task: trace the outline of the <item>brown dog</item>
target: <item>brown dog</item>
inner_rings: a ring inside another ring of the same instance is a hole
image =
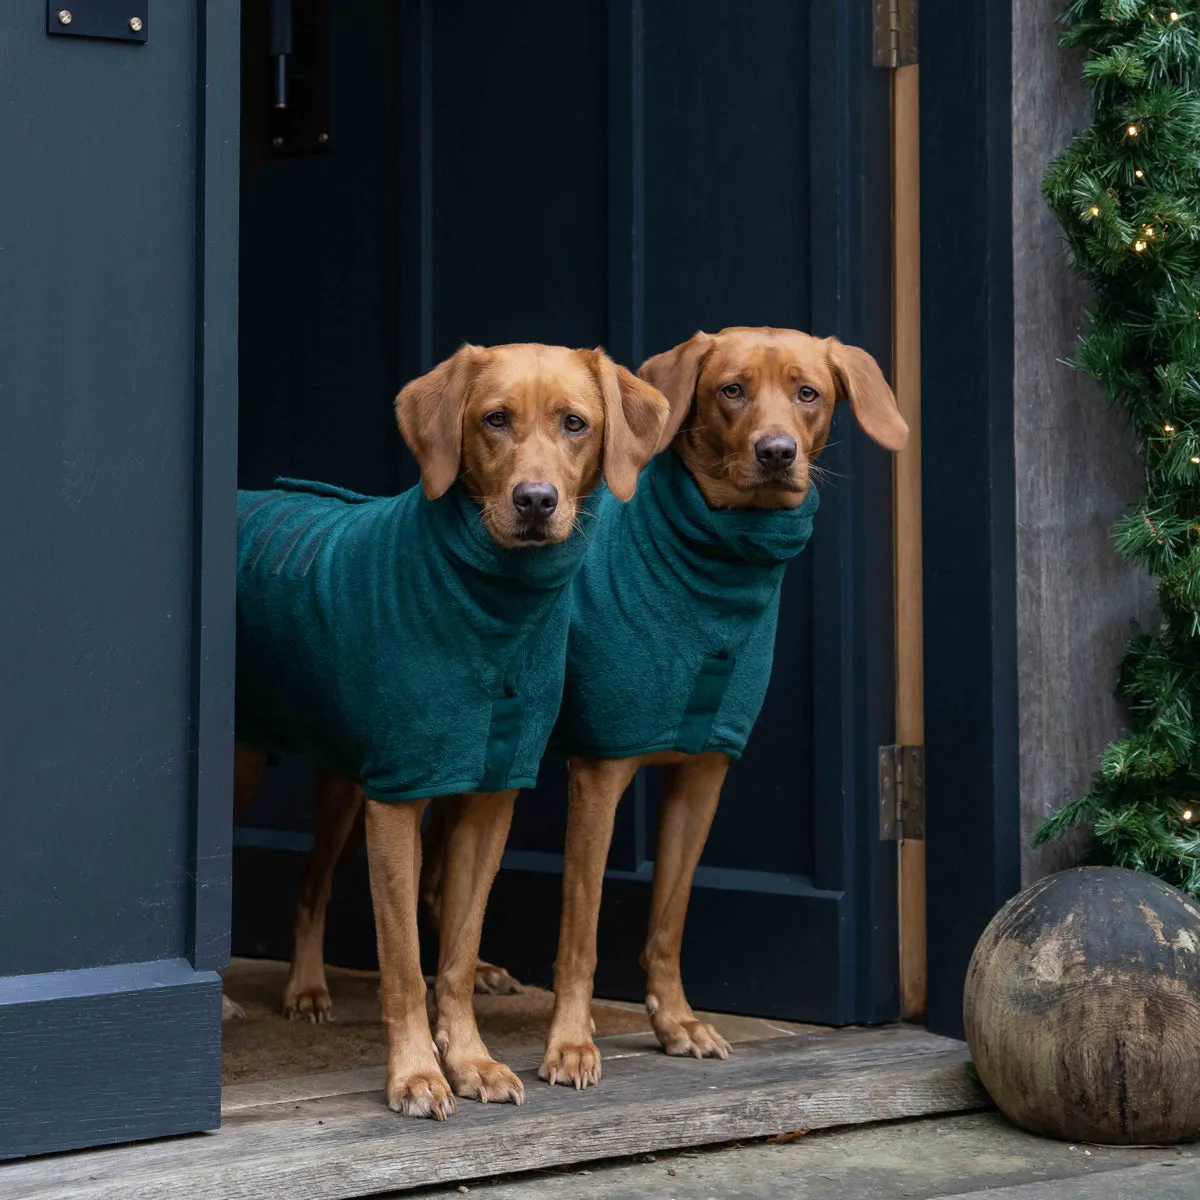
[[[644,363],[638,375],[668,395],[672,414],[664,435],[710,510],[796,510],[807,500],[813,461],[827,442],[835,402],[847,399],[858,423],[871,438],[893,452],[902,448],[909,432],[875,360],[860,349],[782,329],[732,327],[712,336],[702,333]],[[592,1037],[590,1014],[601,889],[617,804],[641,765],[667,765],[653,882],[649,931],[642,960],[648,976],[646,1006],[659,1041],[669,1054],[727,1058],[730,1045],[709,1025],[696,1019],[686,998],[680,972],[680,949],[692,880],[714,816],[731,753],[709,749],[722,743],[713,728],[685,753],[678,748],[685,739],[673,727],[662,734],[640,731],[625,744],[672,746],[647,753],[578,754],[570,759],[569,806],[560,937],[554,976],[556,1001],[540,1077],[580,1088],[600,1081],[601,1061]],[[618,695],[659,697],[663,674],[655,659],[661,637],[645,633],[644,654],[628,655]],[[653,503],[659,463],[652,465],[633,505]],[[589,571],[598,548],[594,542],[574,587],[577,598],[589,585]],[[574,679],[569,665],[563,718],[571,713]],[[571,654],[575,653],[579,608],[572,614]],[[764,655],[768,673],[774,630],[771,623]],[[613,674],[607,661],[589,686]],[[723,660],[732,656],[723,648],[712,657]],[[728,603],[717,590],[715,607]],[[756,520],[747,513],[742,529]]]
[[[444,1119],[455,1111],[454,1096],[523,1103],[523,1086],[513,1073],[489,1056],[474,1021],[472,994],[483,913],[510,823],[516,786],[490,792],[429,793],[452,811],[443,848],[440,895],[441,941],[436,987],[437,1041],[431,1040],[417,944],[417,896],[421,865],[421,819],[429,798],[403,793],[372,799],[363,763],[364,787],[327,765],[320,771],[317,834],[297,912],[297,945],[287,1002],[295,1011],[328,1011],[320,951],[331,870],[347,844],[365,800],[365,832],[379,951],[383,1013],[389,1030],[388,1103],[396,1111]],[[478,507],[478,519],[495,545],[529,554],[564,542],[578,526],[584,499],[604,476],[614,496],[629,499],[667,419],[667,403],[658,391],[610,361],[603,353],[527,344],[482,349],[469,346],[402,390],[395,403],[400,430],[420,464],[425,494],[436,501],[460,479]],[[237,745],[234,811],[240,811],[255,793],[267,763],[266,747]],[[239,533],[239,625],[243,562],[273,561],[265,528],[244,554]],[[552,721],[558,693],[524,698],[527,713],[547,711]],[[309,526],[296,526],[271,569],[276,576]],[[433,762],[428,768],[462,778],[463,764]],[[335,575],[336,590],[352,589],[362,581]],[[247,500],[245,519],[273,500]],[[442,697],[416,697],[416,708],[437,707]],[[466,642],[472,614],[464,609],[458,621]],[[412,629],[418,642],[431,636],[427,628]],[[517,688],[534,675],[522,666]],[[403,734],[406,712],[395,712]],[[471,571],[479,552],[468,548]],[[338,646],[347,656],[363,648]],[[454,656],[453,641],[439,654]]]

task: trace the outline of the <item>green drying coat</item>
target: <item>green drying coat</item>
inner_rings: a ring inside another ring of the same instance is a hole
[[[771,511],[710,509],[676,451],[668,450],[653,459],[640,478],[636,494],[627,505],[605,496],[583,565],[574,582],[563,708],[552,741],[564,753],[617,759],[666,749],[694,753],[708,750],[740,757],[763,702],[771,672],[781,587],[787,563],[802,551],[810,537],[819,496],[813,486],[798,509]]]
[[[459,483],[437,501],[429,501],[419,487],[392,498],[372,498],[318,484],[279,480],[276,490],[238,492],[236,737],[240,742],[275,753],[303,755],[361,783],[369,797],[382,801],[400,801],[463,792],[532,787],[560,704],[569,616],[569,585],[586,548],[580,532],[551,547],[498,548],[483,526],[479,509]],[[583,506],[589,516],[601,504],[601,488]]]

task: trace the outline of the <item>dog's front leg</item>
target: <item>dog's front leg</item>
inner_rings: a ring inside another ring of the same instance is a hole
[[[591,1001],[597,957],[596,944],[598,918],[603,880],[618,803],[641,763],[637,758],[609,760],[572,758],[569,764],[569,804],[564,865],[562,914],[554,975],[555,1007],[539,1076],[552,1084],[560,1083],[582,1088],[600,1082],[601,1056],[593,1040],[594,1026],[591,1017]]]
[[[435,802],[454,806],[445,833],[440,900],[440,949],[436,986],[437,1028],[436,1041],[447,1076],[457,1096],[481,1100],[525,1103],[522,1081],[506,1066],[492,1059],[478,1032],[473,1006],[477,962],[485,908],[510,827],[516,790],[497,793],[469,793],[450,801]]]
[[[457,798],[445,798],[433,805],[433,811],[423,834],[423,850],[420,886],[421,898],[434,933],[440,940],[441,926],[441,897],[444,857],[449,832],[462,807]],[[521,984],[502,967],[479,960],[475,965],[474,992],[482,994],[505,995],[518,994],[523,990]]]
[[[657,1036],[668,1055],[728,1058],[731,1046],[712,1026],[696,1019],[683,990],[680,965],[681,943],[694,874],[710,830],[730,760],[722,754],[703,752],[667,769],[661,808],[648,935],[642,962],[648,973],[646,1007]]]
[[[425,998],[426,989],[420,966],[417,921],[417,892],[421,856],[420,822],[427,801],[384,803],[367,799],[366,828],[369,871],[376,926],[380,966],[382,1011],[390,1039],[386,1098],[391,1109],[411,1116],[431,1116],[442,1121],[455,1112],[454,1097],[438,1063],[429,1027]]]
[[[361,788],[352,781],[325,768],[318,768],[316,817],[314,843],[300,883],[295,917],[293,954],[283,1005],[284,1015],[290,1019],[305,1017],[315,1023],[332,1020],[332,1000],[327,987],[323,957],[325,918],[335,866],[348,848],[364,798]]]

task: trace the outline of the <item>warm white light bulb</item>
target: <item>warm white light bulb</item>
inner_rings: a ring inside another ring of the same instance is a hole
[[[1091,216],[1095,217],[1100,215],[1100,208],[1097,206],[1092,206],[1089,211]]]
[[[1163,427],[1163,431],[1168,434],[1173,434],[1175,431],[1175,427],[1171,424],[1165,424]]]
[[[1193,817],[1193,813],[1191,809],[1183,811],[1182,818],[1185,821],[1191,821]]]
[[[1191,461],[1193,464],[1200,465],[1200,456],[1192,456]]]
[[[1175,11],[1170,11],[1169,17],[1172,22],[1177,22],[1180,18],[1180,14]]]
[[[1140,253],[1144,251],[1147,247],[1147,243],[1140,239],[1134,243],[1134,250]]]
[[[1134,137],[1138,136],[1139,130],[1138,126],[1135,124],[1130,124],[1127,128],[1127,135],[1130,137]]]
[[[1144,177],[1144,171],[1140,168],[1135,170],[1135,176],[1140,179]]]

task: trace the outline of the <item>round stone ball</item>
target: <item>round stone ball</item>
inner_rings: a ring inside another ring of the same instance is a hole
[[[1009,901],[984,931],[969,965],[963,1004],[967,1041],[980,1080],[1002,1113],[1014,1124],[1033,1133],[1069,1141],[1119,1145],[1157,1145],[1200,1140],[1200,904],[1151,875],[1124,869],[1088,866],[1044,878]]]

